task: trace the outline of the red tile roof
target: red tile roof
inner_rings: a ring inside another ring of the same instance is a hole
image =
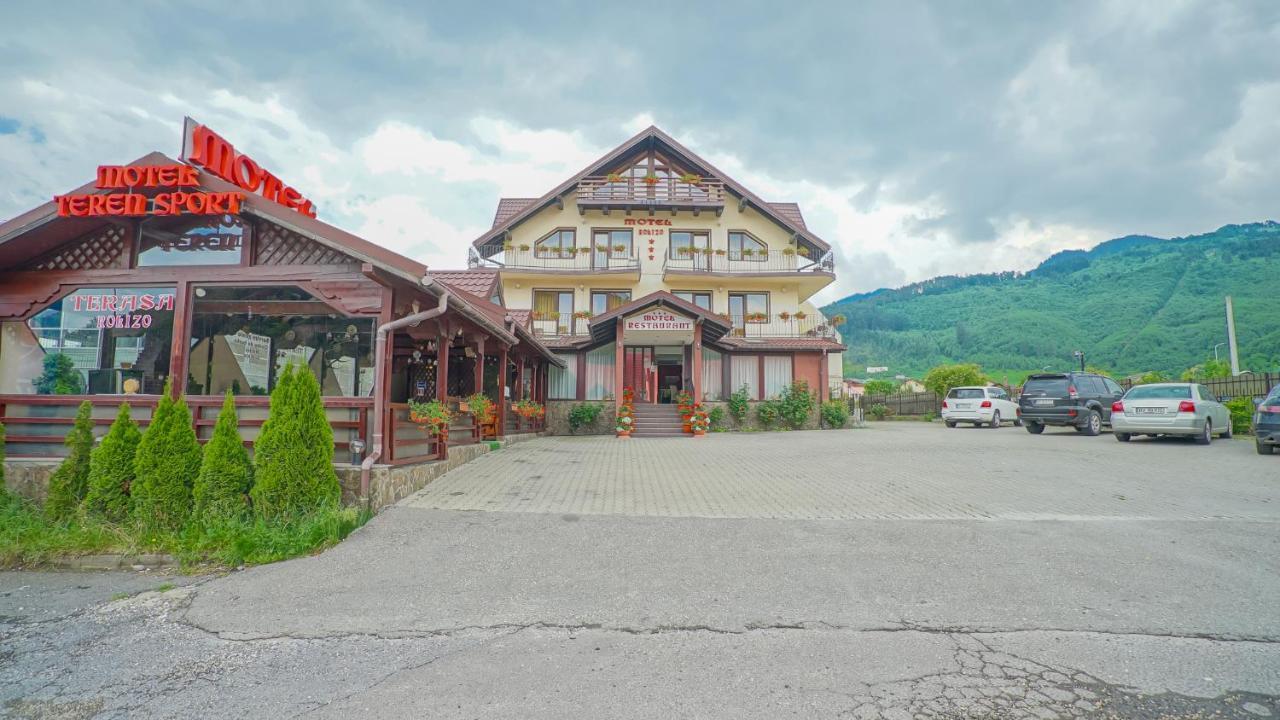
[[[737,351],[762,350],[825,350],[836,352],[842,351],[846,348],[841,344],[832,340],[823,338],[754,338],[726,337],[719,340],[718,344]]]
[[[430,276],[459,291],[487,300],[493,298],[498,280],[498,270],[489,268],[477,268],[465,270],[429,270]]]
[[[537,198],[500,198],[495,214],[492,227],[496,227],[505,222],[529,205],[537,201]]]

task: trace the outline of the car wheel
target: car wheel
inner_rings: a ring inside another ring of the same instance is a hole
[[[988,427],[994,429],[1001,427],[1001,419],[1000,414],[997,410],[993,415],[992,420],[988,423]]]
[[[1018,427],[1022,427],[1024,425],[1023,421],[1019,418],[1014,421],[1014,426]]]
[[[1255,446],[1257,454],[1262,455],[1272,455],[1275,449],[1274,445],[1265,444],[1260,441],[1255,441]]]
[[[1195,438],[1195,442],[1200,445],[1209,445],[1212,440],[1212,422],[1207,418],[1200,432]]]
[[[1102,421],[1100,413],[1095,410],[1090,412],[1085,425],[1079,430],[1088,436],[1096,436],[1101,433]]]
[[[1044,431],[1045,427],[1043,423],[1035,422],[1034,421],[1025,423],[1024,428],[1031,434],[1040,434]]]
[[[955,428],[957,424],[955,421],[947,420],[943,422],[945,424],[947,428]]]
[[[1114,436],[1117,441],[1126,443],[1130,441],[1131,437],[1130,433],[1115,432]]]
[[[1229,418],[1225,430],[1221,435],[1222,438],[1227,439],[1231,439],[1234,437],[1233,428],[1233,424]]]

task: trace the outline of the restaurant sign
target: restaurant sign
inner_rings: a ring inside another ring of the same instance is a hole
[[[74,312],[92,313],[95,318],[97,328],[137,329],[150,327],[153,323],[152,312],[173,312],[175,295],[171,293],[162,294],[146,293],[78,293],[70,297]]]
[[[213,174],[249,192],[254,193],[309,217],[316,217],[316,212],[312,201],[305,198],[295,189],[283,183],[280,179],[257,164],[251,157],[240,153],[227,141],[206,126],[188,117],[184,119],[183,147],[180,159],[201,167]]]
[[[654,309],[641,314],[627,318],[624,327],[624,333],[632,331],[670,331],[685,332],[692,331],[693,323],[691,319],[677,315],[663,309]]]

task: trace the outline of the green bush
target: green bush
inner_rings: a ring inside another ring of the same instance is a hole
[[[822,403],[820,407],[820,415],[823,423],[830,428],[843,428],[847,424],[850,413],[848,403],[840,399],[833,399]]]
[[[757,403],[756,408],[756,413],[757,419],[762,429],[772,429],[782,415],[779,400],[765,400]]]
[[[883,420],[890,412],[889,408],[883,404],[877,403],[870,407],[867,412],[873,418],[877,420]]]
[[[1158,371],[1151,371],[1141,375],[1134,384],[1139,385],[1161,383],[1169,382],[1170,378],[1165,373]]]
[[[71,519],[87,494],[91,452],[94,444],[91,415],[92,404],[86,400],[81,403],[72,429],[63,442],[69,449],[69,454],[50,478],[45,513],[51,520],[60,521]]]
[[[5,481],[5,471],[4,467],[5,451],[5,426],[0,422],[0,503],[4,500],[7,494],[7,487]]]
[[[46,395],[65,395],[80,394],[84,391],[82,377],[79,372],[74,369],[74,363],[70,357],[61,353],[51,353],[44,356],[41,375],[33,381],[37,394]]]
[[[173,400],[167,381],[163,394],[138,445],[135,460],[135,479],[131,489],[133,517],[141,527],[155,531],[176,531],[185,524],[191,511],[192,487],[199,472],[202,452],[192,425],[191,415],[184,399]]]
[[[806,381],[800,380],[793,382],[782,391],[779,400],[779,411],[781,418],[792,429],[797,430],[803,428],[809,421],[812,415],[816,401],[816,397],[809,389]]]
[[[233,394],[228,390],[209,442],[204,447],[200,471],[193,486],[194,520],[203,524],[243,518],[249,510],[249,494],[253,478],[253,470],[249,456],[238,430],[238,421]]]
[[[729,413],[737,426],[742,426],[746,421],[749,407],[750,395],[748,387],[744,385],[732,393],[728,401],[727,405]]]
[[[596,422],[605,407],[602,403],[579,403],[571,407],[568,416],[568,420],[571,433],[575,433],[581,429],[592,425]]]
[[[1252,429],[1252,418],[1255,408],[1251,398],[1247,396],[1241,396],[1224,403],[1230,412],[1233,433],[1246,434],[1250,433]]]
[[[725,430],[725,419],[726,413],[724,407],[720,406],[713,406],[708,413],[709,427],[712,432],[721,432]]]
[[[939,365],[928,372],[924,378],[923,383],[927,389],[941,397],[945,397],[951,388],[955,387],[972,386],[985,386],[990,380],[976,364]]]
[[[1201,382],[1205,380],[1227,378],[1231,377],[1231,366],[1226,360],[1207,359],[1202,363],[1189,368],[1181,374],[1181,380],[1185,382]]]
[[[252,506],[259,516],[270,518],[305,515],[315,511],[338,508],[341,497],[341,488],[333,466],[334,445],[331,427],[325,415],[319,385],[314,375],[306,367],[296,368],[289,364],[285,369],[272,392],[269,413],[254,448],[254,481],[251,493]]]
[[[895,392],[898,387],[897,383],[893,381],[884,379],[875,379],[866,381],[864,388],[864,392],[868,394],[890,394]]]
[[[141,432],[131,417],[129,404],[123,403],[119,408],[117,415],[105,437],[91,452],[88,480],[88,491],[84,500],[84,509],[87,515],[118,523],[124,522],[129,517],[131,506],[130,489],[134,481],[136,452],[141,438]]]

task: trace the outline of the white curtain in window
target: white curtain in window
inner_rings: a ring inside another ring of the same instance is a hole
[[[759,358],[755,355],[731,355],[731,380],[732,388],[726,390],[731,394],[745,385],[748,389],[749,398],[753,400],[758,397],[759,379]]]
[[[586,360],[586,400],[601,400],[614,393],[614,373],[616,348],[612,345],[607,345],[587,353]]]
[[[704,398],[708,400],[723,400],[722,387],[722,365],[723,355],[713,349],[702,347],[702,368],[701,387]]]
[[[549,399],[568,400],[576,399],[577,381],[577,356],[573,354],[555,354],[557,358],[567,363],[564,369],[553,366],[550,367],[549,381]]]
[[[766,355],[764,359],[764,397],[769,398],[777,397],[792,381],[792,358],[788,356]]]

